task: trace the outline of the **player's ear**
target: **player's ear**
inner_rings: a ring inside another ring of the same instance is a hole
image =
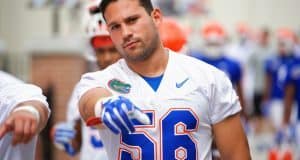
[[[160,9],[156,8],[152,10],[154,11],[151,12],[151,16],[157,28],[158,27],[159,27],[162,22],[162,13]]]

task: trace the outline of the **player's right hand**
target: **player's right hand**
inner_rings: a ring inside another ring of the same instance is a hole
[[[140,123],[145,124],[145,125],[150,124],[150,120],[148,116],[144,113],[136,106],[133,104],[131,100],[122,96],[112,96],[102,100],[102,107],[101,118],[106,127],[108,127],[114,134],[118,134],[120,133],[124,134],[133,133],[135,130],[132,120],[135,119],[139,121]]]
[[[38,132],[38,121],[35,116],[31,113],[27,111],[15,111],[17,112],[12,112],[5,121],[1,124],[0,125],[0,140],[7,134],[10,132],[12,133],[12,145],[15,145],[23,143],[24,144],[28,143]]]
[[[77,153],[76,152],[72,145],[72,141],[75,137],[76,136],[75,123],[71,122],[61,122],[57,124],[53,127],[52,135],[53,133],[54,142],[55,146],[59,147],[58,148],[63,150],[68,154],[72,156],[73,156]]]

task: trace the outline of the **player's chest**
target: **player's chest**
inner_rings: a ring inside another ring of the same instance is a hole
[[[179,74],[166,74],[162,79],[156,92],[151,87],[145,80],[140,77],[135,76],[131,77],[123,78],[113,78],[107,82],[107,87],[113,94],[117,95],[121,95],[133,100],[136,105],[143,110],[148,111],[155,121],[152,122],[157,122],[161,120],[170,114],[173,118],[184,117],[180,114],[185,114],[187,112],[203,119],[207,119],[209,108],[209,89],[206,85],[206,83],[192,77],[179,71]]]
[[[147,113],[151,120],[152,124],[151,125],[158,130],[157,126],[169,125],[173,126],[179,123],[183,123],[183,121],[185,125],[195,125],[197,126],[199,122],[208,123],[209,121],[209,99],[206,94],[199,92],[199,89],[191,88],[191,90],[185,90],[176,94],[176,90],[172,92],[155,93],[149,92],[148,94],[144,93],[137,89],[137,91],[127,95],[131,99],[132,99],[137,106],[145,112]]]

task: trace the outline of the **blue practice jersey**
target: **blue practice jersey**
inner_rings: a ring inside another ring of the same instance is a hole
[[[223,56],[219,58],[210,58],[205,56],[205,55],[200,54],[190,55],[205,62],[212,65],[226,73],[229,77],[233,85],[237,85],[240,80],[241,80],[242,74],[241,68],[240,64],[236,61],[234,60]]]
[[[270,98],[273,99],[283,99],[284,93],[284,83],[286,80],[288,68],[290,68],[292,64],[293,64],[295,59],[294,56],[276,56],[266,60],[265,65],[265,73],[270,75],[271,77],[271,83],[272,83],[271,87],[271,91]]]
[[[285,80],[285,85],[289,85],[290,84],[294,85],[295,89],[295,97],[298,107],[298,112],[297,119],[300,120],[300,59],[298,58],[299,59],[295,59],[293,64],[292,65],[289,69],[287,73],[286,82]]]

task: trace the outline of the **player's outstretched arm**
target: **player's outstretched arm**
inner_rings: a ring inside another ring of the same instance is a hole
[[[13,134],[12,145],[14,145],[22,143],[27,143],[44,128],[47,122],[49,114],[49,112],[47,108],[44,104],[39,101],[33,100],[30,101],[22,102],[15,107],[7,118],[3,122],[0,126],[0,139],[4,137],[7,133],[12,132]]]
[[[228,160],[249,160],[251,159],[248,142],[241,123],[240,114],[235,114],[229,117],[228,117],[224,120],[214,125],[213,126],[213,131],[217,147],[219,150],[221,155],[221,159]]]
[[[134,126],[131,119],[135,119],[139,121],[144,124],[149,124],[150,122],[149,118],[129,99],[122,96],[110,96],[109,97],[110,93],[104,89],[97,88],[89,91],[82,97],[79,104],[80,106],[80,111],[83,117],[89,125],[90,117],[95,117],[99,119],[103,124],[115,134],[120,134],[118,133],[126,134],[131,133],[135,131]]]

